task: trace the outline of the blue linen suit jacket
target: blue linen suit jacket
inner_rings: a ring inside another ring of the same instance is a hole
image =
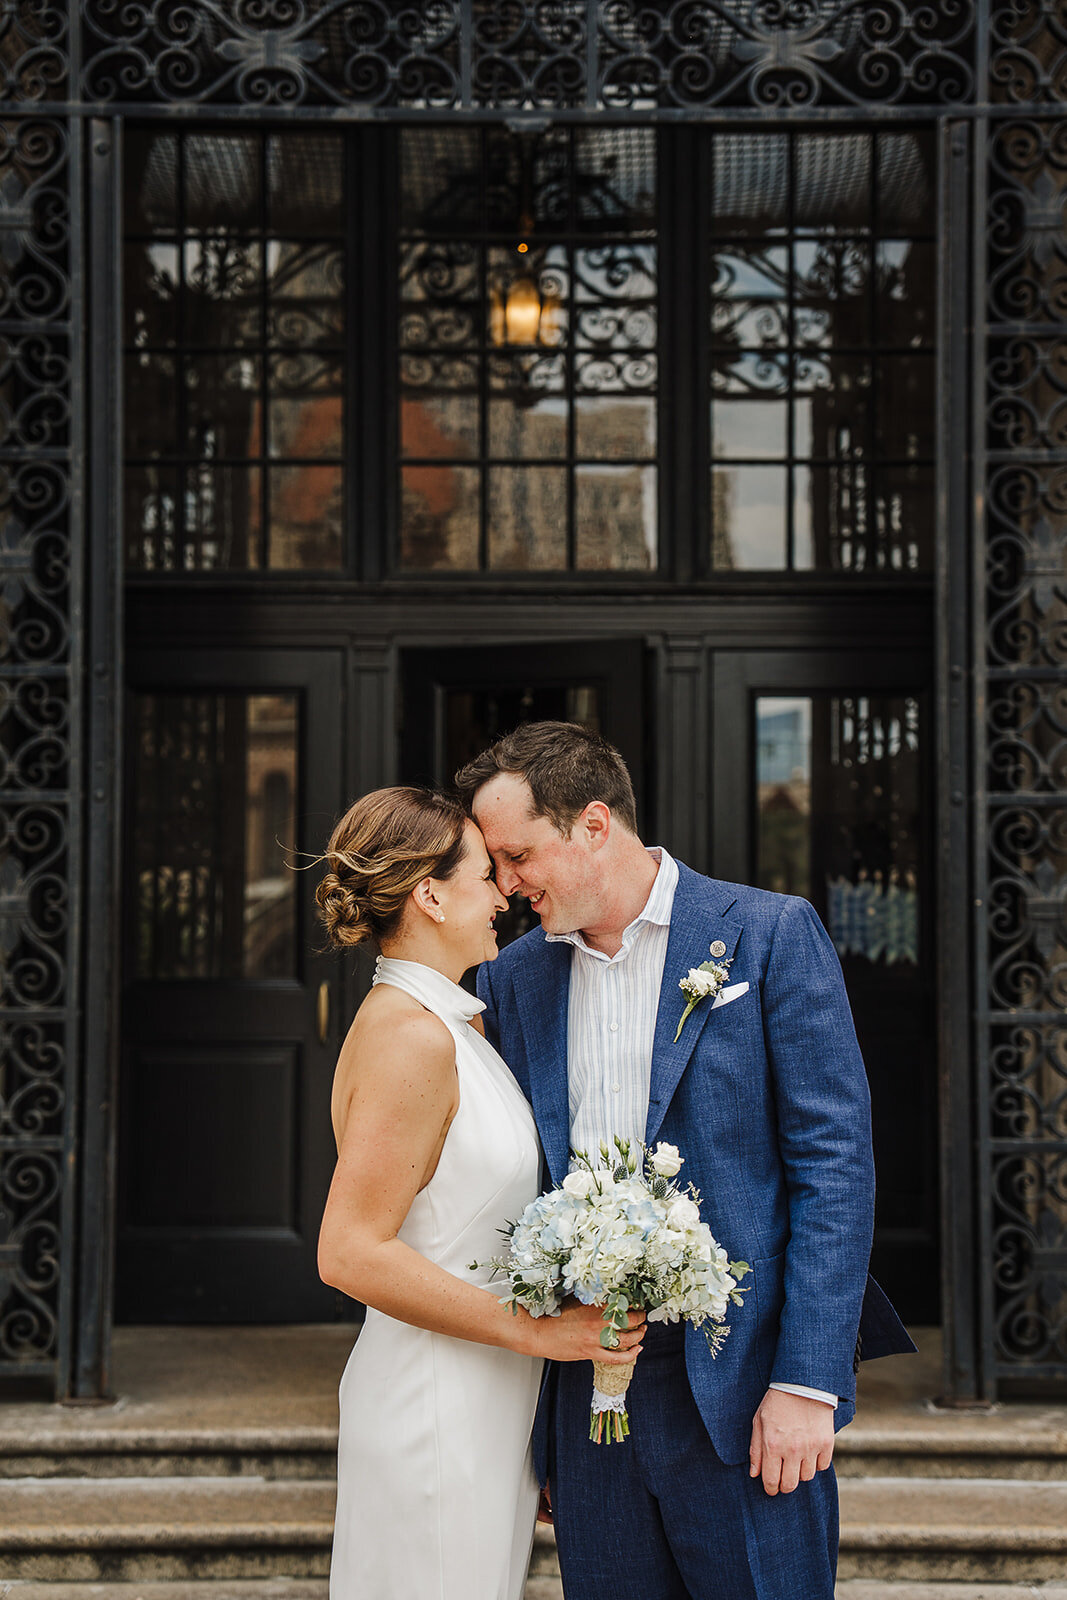
[[[729,1309],[730,1335],[714,1360],[699,1329],[685,1328],[686,1369],[694,1398],[719,1459],[732,1465],[747,1460],[753,1418],[770,1381],[805,1385],[838,1395],[837,1429],[854,1417],[857,1360],[915,1349],[889,1301],[867,1272],[873,1232],[874,1177],[867,1081],[836,951],[814,909],[802,899],[706,878],[680,863],[654,1037],[646,1143],[673,1142],[685,1159],[681,1178],[700,1190],[702,1216],[731,1259],[748,1261],[753,1269],[743,1307]],[[569,1169],[567,1021],[572,946],[533,930],[477,973],[485,1029],[532,1104],[546,1158],[546,1187],[559,1185]],[[723,1005],[699,1004],[673,1043],[685,1001],[678,980],[706,960],[713,940],[725,942],[730,985],[748,980],[749,991]],[[552,1371],[549,1367],[534,1432],[535,1467],[546,1481]]]

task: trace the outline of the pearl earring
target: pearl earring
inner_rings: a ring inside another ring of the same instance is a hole
[[[443,914],[438,914],[438,920],[441,924],[445,922],[445,918]]]

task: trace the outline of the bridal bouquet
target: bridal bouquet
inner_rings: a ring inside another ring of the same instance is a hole
[[[731,1262],[700,1218],[699,1194],[691,1184],[684,1193],[673,1181],[684,1163],[675,1146],[661,1143],[651,1152],[616,1137],[613,1150],[602,1144],[598,1163],[579,1151],[572,1156],[573,1168],[561,1186],[533,1201],[504,1232],[509,1242],[507,1253],[489,1263],[510,1282],[503,1302],[537,1317],[557,1314],[566,1296],[603,1308],[602,1346],[616,1349],[630,1309],[646,1311],[649,1322],[676,1322],[682,1318],[703,1329],[714,1356],[730,1331],[722,1322],[729,1302],[743,1304],[739,1281],[750,1269],[745,1262]],[[634,1367],[595,1362],[590,1437],[595,1442],[621,1442],[630,1432],[624,1399]]]

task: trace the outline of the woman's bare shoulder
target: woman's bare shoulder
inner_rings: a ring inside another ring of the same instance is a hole
[[[371,990],[358,1009],[342,1046],[337,1065],[337,1075],[347,1079],[365,1074],[391,1076],[415,1063],[432,1073],[434,1069],[451,1071],[455,1057],[455,1044],[450,1030],[442,1020],[404,992],[386,985],[380,985]]]

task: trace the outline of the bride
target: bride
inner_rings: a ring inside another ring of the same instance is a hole
[[[544,1359],[632,1362],[641,1343],[637,1315],[614,1353],[600,1348],[601,1311],[571,1303],[554,1319],[515,1315],[497,1298],[484,1263],[502,1250],[501,1230],[539,1193],[540,1150],[529,1106],[504,1063],[483,1036],[477,1016],[484,1006],[457,983],[466,969],[497,956],[494,917],[506,908],[479,830],[456,802],[426,790],[390,787],[365,796],[338,822],[325,852],[328,869],[315,895],[331,942],[344,949],[372,938],[380,950],[373,987],[355,1017],[338,1060],[331,1107],[339,1155],[319,1238],[321,1278],[367,1306],[365,1322],[341,1381],[337,1504],[330,1586],[330,1600],[521,1600],[539,1498],[528,1445]]]

